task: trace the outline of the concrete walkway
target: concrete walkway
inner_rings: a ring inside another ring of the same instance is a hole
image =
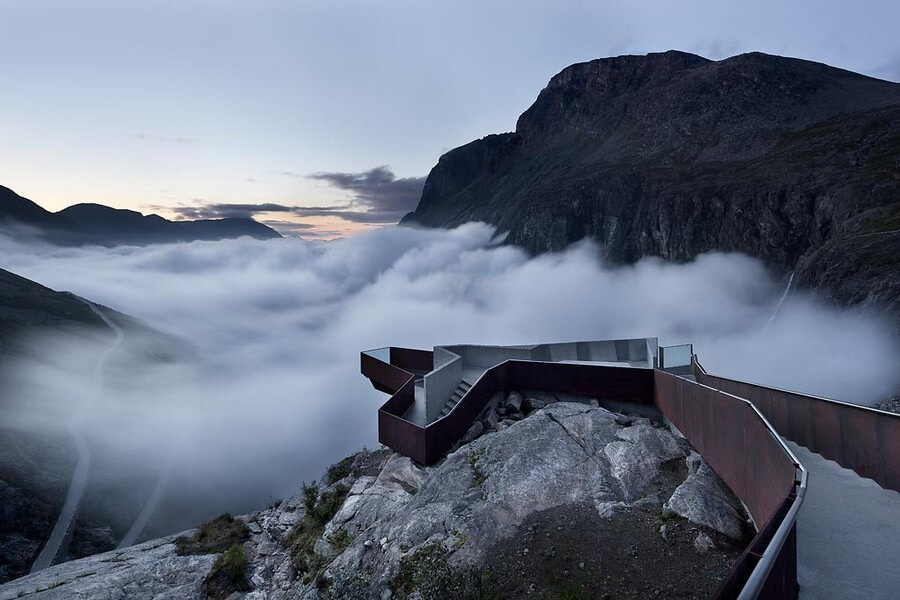
[[[788,441],[801,463],[810,470],[807,494],[798,514],[798,576],[801,600],[887,599],[900,597],[900,493],[882,488],[872,480],[862,478],[854,472]]]

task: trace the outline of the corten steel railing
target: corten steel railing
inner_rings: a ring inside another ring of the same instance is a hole
[[[734,566],[730,575],[719,590],[718,598],[795,598],[797,594],[796,567],[796,514],[806,490],[806,471],[760,412],[749,401],[657,369],[654,374],[655,384],[654,396],[655,404],[703,457],[744,504],[757,526],[757,534]]]
[[[378,411],[378,422],[379,442],[386,445],[403,454],[423,463],[426,456],[425,437],[420,433],[421,427],[401,417],[415,402],[415,384],[416,374],[430,371],[433,364],[433,354],[429,351],[391,347],[387,349],[389,362],[380,359],[371,351],[361,353],[361,371],[373,384],[377,390],[393,395]]]
[[[515,360],[507,360],[485,371],[455,407],[445,416],[425,426],[408,421],[402,417],[413,404],[415,375],[396,364],[388,364],[364,351],[361,355],[361,371],[379,391],[394,394],[379,410],[379,442],[423,464],[432,464],[444,456],[472,425],[475,419],[495,394],[512,388],[531,389],[597,396],[607,399],[648,404],[652,403],[653,379],[651,369]],[[396,356],[408,365],[413,362],[397,348],[391,348],[391,361]],[[424,365],[424,357],[418,356],[419,361],[418,366]]]
[[[782,436],[854,471],[861,476],[871,478],[885,488],[900,491],[900,415],[842,402],[707,374],[695,360],[694,369],[697,380],[706,385],[750,400]]]
[[[393,397],[379,409],[379,441],[425,465],[439,460],[462,437],[495,393],[518,389],[537,389],[591,396],[606,399],[656,405],[697,450],[746,506],[759,530],[717,593],[717,598],[796,598],[796,514],[805,492],[807,473],[765,418],[749,401],[657,369],[515,360],[507,360],[485,371],[457,405],[445,416],[424,427],[401,418],[414,401],[414,373],[363,353],[361,359],[362,371],[378,389],[395,390]],[[411,355],[391,348],[390,358],[417,364],[420,370],[428,362],[423,354]]]
[[[646,368],[618,367],[509,359],[484,372],[471,388],[448,414],[423,428],[426,441],[426,464],[431,464],[444,456],[472,425],[475,419],[495,394],[513,389],[533,389],[598,397],[608,400],[625,401],[647,404],[652,403],[653,371]]]

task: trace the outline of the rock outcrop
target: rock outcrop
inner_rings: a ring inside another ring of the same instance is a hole
[[[647,535],[622,550],[609,543],[608,552],[624,552],[623,560],[641,560],[636,549],[662,545],[661,557],[687,557],[703,566],[715,555],[717,570],[710,576],[713,587],[742,548],[727,537],[744,530],[746,517],[734,508],[739,504],[683,439],[641,417],[626,417],[586,403],[554,402],[495,432],[481,435],[430,468],[387,450],[360,453],[332,468],[316,486],[305,486],[303,493],[267,510],[243,518],[250,534],[242,547],[247,556],[246,575],[251,584],[247,599],[329,598],[399,598],[416,590],[425,598],[445,597],[424,592],[420,568],[451,587],[468,581],[465,576],[499,556],[518,561],[502,551],[506,540],[523,538],[535,547],[545,544],[547,556],[533,560],[558,560],[554,544],[567,544],[575,534],[567,530],[564,539],[553,541],[552,532],[579,527],[573,515],[588,514],[599,523],[610,523],[634,532],[638,521],[647,525]],[[0,587],[0,598],[89,598],[98,590],[116,590],[110,598],[203,598],[207,591],[203,583],[217,556],[179,556],[172,537],[58,566]],[[602,569],[603,552],[575,560],[565,570]],[[702,510],[681,509],[692,497],[702,500]],[[704,534],[702,552],[694,547],[698,533]],[[546,529],[539,542],[532,540],[538,527]],[[715,486],[714,492],[705,498],[703,485]],[[562,515],[558,528],[547,523]],[[526,560],[528,547],[517,555]],[[672,513],[684,514],[684,522]]]
[[[650,255],[680,262],[710,251],[738,251],[760,258],[779,274],[795,273],[794,284],[815,289],[842,304],[872,303],[900,316],[900,85],[807,61],[753,53],[715,61],[675,51],[644,56],[620,56],[571,65],[552,78],[533,105],[520,116],[515,132],[489,136],[445,153],[428,176],[419,205],[402,223],[447,228],[469,221],[484,221],[507,233],[506,240],[536,253],[558,250],[584,237],[595,240],[609,261],[625,264]]]

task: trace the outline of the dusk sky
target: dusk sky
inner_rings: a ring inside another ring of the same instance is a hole
[[[248,215],[306,237],[329,238],[391,223],[415,205],[425,175],[444,151],[489,133],[508,131],[552,75],[571,63],[607,56],[679,49],[716,59],[754,50],[815,60],[893,81],[900,81],[900,3],[889,0],[874,2],[765,0],[754,2],[595,1],[451,0],[276,2],[265,1],[95,2],[0,0],[0,183],[54,211],[79,202],[94,202],[184,218]]]

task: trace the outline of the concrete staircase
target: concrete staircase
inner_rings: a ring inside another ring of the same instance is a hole
[[[900,569],[896,569],[896,558],[900,553],[900,493],[883,488],[875,482],[837,464],[792,442],[787,442],[802,464],[809,469],[809,488],[798,515],[798,577],[800,585],[800,600],[828,600],[897,598],[900,587]]]
[[[460,383],[454,391],[442,410],[439,418],[446,416],[459,402],[464,394],[467,393],[472,386],[465,381],[461,381]]]

